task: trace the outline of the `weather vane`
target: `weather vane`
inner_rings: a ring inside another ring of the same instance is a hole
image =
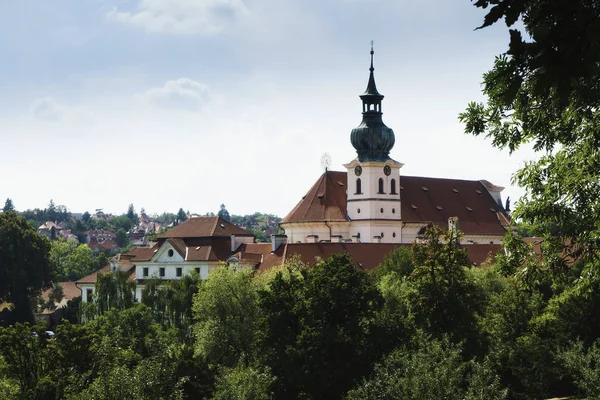
[[[371,41],[371,51],[373,51],[374,46],[374,42],[372,39]]]
[[[323,154],[321,157],[321,166],[324,170],[326,173],[331,164],[331,156],[327,153],[323,153]]]

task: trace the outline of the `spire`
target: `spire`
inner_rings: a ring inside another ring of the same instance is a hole
[[[360,97],[363,104],[363,118],[361,124],[356,128],[352,130],[351,137],[351,142],[358,154],[359,162],[376,161],[385,161],[389,159],[389,152],[393,147],[395,140],[394,132],[383,123],[382,118],[381,103],[384,96],[378,92],[375,83],[374,75],[373,58],[374,53],[373,46],[373,42],[371,42],[371,49],[370,53],[371,59],[369,80],[367,89]]]
[[[379,96],[383,97],[377,90],[374,77],[374,70],[373,61],[374,51],[373,47],[374,43],[375,42],[371,41],[370,60],[371,58],[370,69],[369,67],[370,74],[368,83],[366,91],[365,91],[361,97],[364,96],[368,95],[375,96]]]

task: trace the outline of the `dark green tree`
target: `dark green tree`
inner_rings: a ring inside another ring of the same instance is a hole
[[[518,203],[513,215],[533,228],[533,233],[544,237],[545,241],[555,245],[545,248],[545,259],[550,265],[562,255],[597,260],[600,253],[600,170],[600,87],[600,42],[597,38],[600,31],[600,3],[592,0],[572,1],[530,0],[476,0],[475,6],[488,9],[482,28],[489,26],[503,19],[509,28],[510,40],[508,52],[497,57],[492,70],[485,74],[483,92],[487,99],[485,103],[471,103],[459,119],[465,123],[465,131],[470,134],[488,136],[496,148],[507,148],[511,152],[528,143],[541,153],[539,159],[527,163],[513,178],[514,183],[525,189],[525,195]],[[517,20],[522,21],[522,28],[514,27]]]
[[[85,224],[86,223],[90,220],[91,216],[91,214],[87,211],[85,211],[82,215],[82,220]]]
[[[418,327],[433,336],[438,338],[445,334],[449,335],[451,339],[458,342],[466,339],[466,350],[470,353],[478,349],[477,326],[477,315],[480,311],[481,301],[477,296],[479,292],[467,273],[467,268],[469,264],[466,249],[459,244],[460,232],[453,230],[445,232],[438,226],[430,226],[425,231],[423,243],[414,243],[412,249],[415,268],[408,281],[408,285],[404,294],[405,304]]]
[[[35,231],[24,218],[11,212],[0,214],[0,299],[12,303],[14,307],[14,314],[17,321],[32,321],[33,318],[30,299],[38,295],[43,288],[49,287],[52,280],[54,271],[49,260],[50,242]]]
[[[180,208],[177,214],[177,220],[181,222],[186,221],[187,217],[187,216],[185,212],[182,208]]]
[[[131,204],[128,206],[128,210],[126,214],[127,218],[130,220],[133,225],[137,224],[138,220],[138,216],[135,212],[134,206],[135,205]]]
[[[13,206],[13,201],[9,198],[7,198],[4,205],[3,210],[4,212],[8,212],[15,211],[14,204]]]
[[[217,215],[227,221],[230,221],[230,215],[224,204],[221,204],[220,207],[219,211]]]
[[[262,291],[260,303],[265,320],[261,322],[261,353],[276,378],[275,398],[297,398],[330,399],[340,398],[353,386],[355,381],[363,377],[385,349],[375,323],[377,313],[381,310],[383,300],[371,275],[358,269],[351,261],[348,255],[340,254],[318,263],[309,271],[304,270],[301,275],[292,273],[286,278],[281,271],[270,284],[268,290]]]
[[[126,232],[123,228],[119,228],[116,233],[116,243],[120,248],[124,248],[129,242],[129,238]]]

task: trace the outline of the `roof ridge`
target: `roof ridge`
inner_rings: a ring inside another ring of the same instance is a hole
[[[215,219],[215,221],[211,231],[211,236],[214,236],[215,234],[216,228],[218,223],[221,218],[220,216],[216,216]]]

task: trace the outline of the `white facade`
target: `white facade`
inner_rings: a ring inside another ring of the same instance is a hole
[[[379,242],[392,243],[402,243],[401,207],[400,188],[400,168],[404,165],[390,159],[384,162],[360,162],[356,159],[344,166],[347,170],[347,214],[350,221],[349,234],[352,239],[363,243]]]

